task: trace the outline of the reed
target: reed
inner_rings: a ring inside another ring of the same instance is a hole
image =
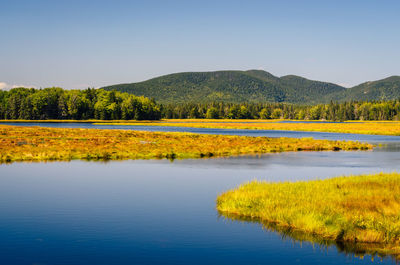
[[[247,154],[257,154],[290,151],[367,150],[373,148],[370,144],[348,141],[315,140],[311,138],[296,139],[288,138],[274,138],[216,135],[207,135],[188,133],[143,132],[128,130],[110,130],[96,129],[62,128],[27,127],[0,125],[0,162],[25,161],[68,160],[76,159],[97,160],[122,159],[198,158],[218,156],[225,156]]]
[[[233,190],[220,194],[216,201],[216,207],[220,214],[232,219],[244,219],[259,221],[268,229],[272,229],[299,238],[307,238],[312,241],[318,240],[343,244],[358,244],[358,249],[363,249],[371,253],[375,252],[384,255],[393,255],[400,258],[400,173],[381,173],[380,174],[340,177],[323,180],[292,182],[271,183],[260,181],[254,181],[246,183]]]

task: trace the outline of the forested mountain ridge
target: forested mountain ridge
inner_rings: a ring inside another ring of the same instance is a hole
[[[387,78],[375,81],[366,82],[338,93],[333,96],[331,100],[337,101],[362,100],[364,101],[369,100],[392,100],[400,98],[400,76],[392,76]]]
[[[330,101],[333,96],[346,90],[346,88],[332,83],[310,80],[299,76],[291,75],[287,75],[279,78],[280,85],[290,91],[287,98],[289,103],[297,103],[310,104],[325,103]]]
[[[278,77],[262,70],[250,70],[246,71],[226,71],[204,72],[188,72],[171,74],[154,78],[143,82],[120,84],[104,87],[105,90],[114,90],[131,93],[140,96],[150,97],[163,104],[170,103],[185,103],[189,102],[200,103],[220,102],[235,103],[248,102],[252,103],[273,102],[283,102],[301,104],[310,104],[327,103],[331,101],[337,101],[341,102],[353,100],[394,100],[400,98],[400,76],[392,76],[381,80],[366,82],[351,88],[345,88],[333,83],[310,80],[299,76],[289,75]]]
[[[193,102],[204,103],[217,101],[238,103],[243,102],[279,102],[302,103],[319,103],[330,94],[342,92],[346,88],[330,83],[310,80],[296,76],[285,76],[281,78],[275,76],[265,71],[259,70],[251,70],[247,71],[227,71],[205,72],[188,72],[171,74],[154,78],[143,82],[114,85],[102,88],[108,90],[114,90],[131,93],[140,96],[145,96],[153,98],[160,103],[180,103]]]
[[[122,84],[102,88],[108,90],[114,90],[126,92],[138,95],[143,95],[147,94],[154,98],[160,103],[206,102],[219,101],[231,102],[260,101],[279,102],[284,101],[284,94],[279,86],[272,82],[268,82],[252,76],[241,71],[220,71],[216,72],[189,72],[166,75],[148,80],[143,82],[127,84]]]

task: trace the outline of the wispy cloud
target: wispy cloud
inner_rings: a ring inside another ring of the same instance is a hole
[[[13,88],[23,87],[28,88],[36,88],[35,86],[29,85],[18,84],[12,85],[5,82],[0,82],[0,90],[9,90]]]
[[[0,90],[4,90],[9,89],[9,85],[5,82],[0,82]]]
[[[17,88],[21,87],[28,88],[37,88],[35,86],[29,85],[12,85],[11,88]]]

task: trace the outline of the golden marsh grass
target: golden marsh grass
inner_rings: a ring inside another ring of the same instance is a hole
[[[281,232],[301,240],[335,242],[339,244],[358,244],[357,248],[368,253],[376,253],[382,255],[393,255],[399,257],[400,253],[400,173],[382,173],[380,174],[340,177],[322,180],[274,183],[255,181],[244,184],[235,189],[219,195],[216,202],[216,207],[220,214],[232,219],[255,220],[264,224],[266,228]]]
[[[93,123],[99,125],[143,125],[166,126],[205,128],[232,129],[267,130],[309,131],[324,132],[343,133],[366,134],[400,136],[400,122],[396,121],[350,121],[334,123],[327,123],[320,121],[313,121],[313,123],[282,123],[283,120],[252,120],[240,119],[236,120],[228,119],[166,119],[158,121],[114,120],[28,120],[0,120],[0,124],[10,122],[20,123],[27,122],[36,122],[55,123],[59,122],[68,123],[72,122],[77,123]]]
[[[276,122],[280,120],[242,120],[238,121],[234,120],[212,120],[211,122],[208,120],[167,120],[142,123],[144,122],[122,122],[117,124],[122,125],[144,125],[169,126],[203,128],[234,129],[266,130],[277,130],[300,131],[315,131],[322,132],[345,133],[364,134],[400,136],[400,122],[388,121],[347,122],[333,123],[325,123],[316,121],[312,123],[288,123]],[[101,123],[104,124],[114,124],[112,123]]]
[[[27,127],[0,125],[0,162],[25,161],[68,160],[76,159],[97,160],[122,159],[195,158],[249,154],[257,154],[290,151],[314,151],[361,150],[371,149],[372,145],[358,142],[344,141],[315,140],[311,138],[296,139],[216,135],[207,135],[187,133],[144,132],[128,130],[110,130],[96,129]]]

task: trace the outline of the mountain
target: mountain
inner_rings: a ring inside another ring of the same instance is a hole
[[[285,94],[280,86],[275,82],[269,82],[251,75],[243,71],[219,71],[215,72],[191,72],[171,74],[151,79],[143,82],[127,84],[123,84],[104,87],[105,90],[114,90],[132,93],[136,95],[149,96],[155,98],[157,102],[164,103],[204,102],[216,101],[235,102],[242,102],[249,101],[253,102],[262,101],[269,101],[278,102],[285,101]]]
[[[295,103],[313,104],[325,102],[329,102],[329,99],[335,95],[346,91],[346,88],[332,83],[317,81],[310,80],[299,76],[291,75],[280,77],[279,81],[282,87],[286,88],[286,90],[290,92],[287,95],[288,102]]]
[[[171,74],[154,78],[146,81],[135,83],[120,84],[104,87],[101,89],[110,90],[115,90],[153,98],[160,103],[179,103],[194,102],[205,103],[215,101],[231,102],[235,103],[248,102],[284,102],[293,103],[312,104],[329,102],[331,100],[338,101],[353,100],[394,99],[400,97],[400,77],[396,76],[373,82],[364,83],[352,88],[347,89],[343,87],[332,83],[310,80],[299,76],[291,75],[280,77],[275,76],[263,70],[249,70],[247,71],[226,71],[204,72],[188,72]]]
[[[381,80],[373,81],[366,82],[338,93],[332,97],[332,100],[338,101],[359,100],[383,100],[400,99],[400,76],[392,76]]]

